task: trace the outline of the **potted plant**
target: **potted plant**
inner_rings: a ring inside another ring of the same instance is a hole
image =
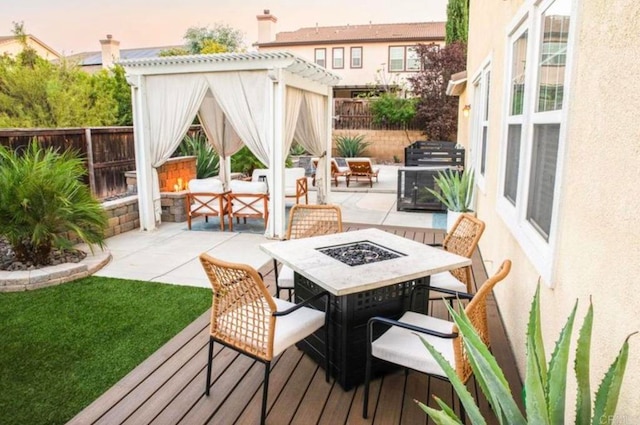
[[[472,212],[471,206],[474,184],[474,174],[473,169],[469,168],[463,171],[459,171],[451,169],[440,171],[434,179],[438,190],[427,188],[428,191],[447,207],[447,232],[450,230],[460,214]]]

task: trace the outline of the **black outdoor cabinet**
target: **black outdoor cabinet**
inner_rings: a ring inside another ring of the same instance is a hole
[[[402,167],[398,169],[397,206],[398,211],[424,210],[440,212],[446,211],[446,207],[432,194],[426,188],[439,190],[436,185],[434,179],[438,174],[438,172],[450,169],[457,169],[457,167]]]
[[[455,142],[441,141],[416,141],[405,148],[405,166],[419,166],[424,167],[443,166],[464,167],[465,159],[465,149],[457,149]]]

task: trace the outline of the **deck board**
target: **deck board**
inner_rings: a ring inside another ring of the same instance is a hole
[[[209,315],[207,311],[71,420],[71,425],[86,424],[258,424],[261,404],[264,365],[219,344],[215,345],[211,396],[204,397]],[[369,416],[365,421],[362,417],[363,386],[345,392],[334,380],[325,383],[324,369],[293,346],[272,362],[269,387],[267,423],[275,425],[285,424],[354,425],[363,424],[386,425],[424,425],[428,423],[426,417],[413,400],[427,401],[427,380],[425,375],[399,370],[371,382]],[[494,299],[490,296],[488,312],[493,352],[501,365],[515,395],[520,393],[522,385],[516,369],[511,349]],[[407,238],[429,244],[443,242],[443,231],[386,226],[375,226]],[[451,390],[448,383],[432,378],[430,391],[451,405]],[[481,255],[477,252],[472,258],[475,283],[480,285],[487,277]],[[272,292],[274,287],[273,264],[270,262],[260,270]],[[435,302],[433,313],[443,318],[446,314],[444,306]],[[370,226],[345,223],[345,232]],[[488,404],[482,396],[480,406],[483,412],[489,412]],[[473,380],[467,385],[473,395]]]

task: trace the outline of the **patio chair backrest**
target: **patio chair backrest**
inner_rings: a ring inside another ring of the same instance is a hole
[[[310,205],[298,204],[293,206],[290,212],[289,222],[286,237],[286,239],[298,239],[308,237],[342,232],[342,219],[340,206],[332,205]]]
[[[455,223],[451,231],[448,233],[443,242],[443,246],[445,250],[464,257],[471,258],[485,229],[485,223],[470,214],[461,214]],[[473,292],[472,286],[473,280],[470,266],[460,268],[456,269],[450,271],[453,276],[466,285],[468,294]]]
[[[495,274],[482,284],[482,285],[471,301],[466,306],[465,311],[477,333],[488,348],[490,345],[489,332],[487,316],[487,298],[496,284],[503,280],[509,274],[511,267],[511,260],[505,260]],[[463,343],[463,338],[459,336],[453,340],[456,373],[462,382],[466,382],[473,372],[469,363]],[[453,331],[458,333],[459,329],[454,325]]]
[[[373,174],[374,172],[372,163],[370,158],[347,158],[346,160],[349,167],[352,173],[357,174]]]
[[[267,202],[267,186],[265,182],[250,182],[238,180],[231,180],[230,187],[232,199],[232,211],[235,215],[239,214],[254,215],[263,215],[267,210],[266,206]]]
[[[255,269],[247,265],[230,263],[214,258],[207,254],[200,254],[200,261],[208,277],[213,290],[210,331],[212,336],[234,348],[265,360],[271,360],[273,356],[273,347],[275,324],[275,317],[271,314],[276,311],[276,306],[263,281]]]

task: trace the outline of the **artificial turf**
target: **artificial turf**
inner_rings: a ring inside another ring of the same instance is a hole
[[[211,293],[210,289],[98,277],[93,276],[54,287],[20,293],[0,293],[0,424],[64,424],[209,308],[211,304]]]

